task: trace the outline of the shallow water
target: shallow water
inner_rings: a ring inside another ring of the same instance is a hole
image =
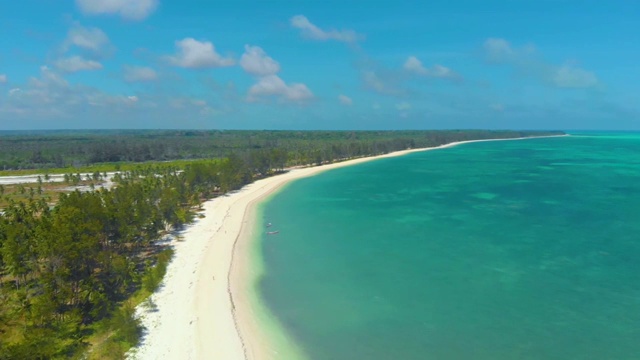
[[[259,284],[259,297],[311,359],[637,359],[640,352],[640,183],[640,135],[631,133],[587,133],[572,137],[476,143],[376,161],[335,170],[292,183],[263,206],[262,217],[281,233],[262,237],[260,242],[266,274]]]

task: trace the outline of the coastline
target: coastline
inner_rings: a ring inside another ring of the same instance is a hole
[[[254,286],[262,271],[259,255],[253,241],[262,227],[256,221],[259,205],[292,181],[334,169],[380,159],[400,156],[412,153],[447,148],[466,143],[493,141],[506,141],[565,136],[569,135],[461,141],[435,147],[405,150],[377,156],[360,158],[319,166],[293,169],[286,173],[259,180],[246,186],[239,190],[203,203],[203,217],[191,225],[181,234],[184,241],[174,240],[175,254],[169,266],[162,287],[151,297],[156,309],[138,307],[137,312],[147,332],[141,343],[128,354],[130,359],[223,359],[228,360],[253,359],[304,358],[302,352],[286,338],[284,332],[279,330],[277,322],[260,303]],[[266,326],[274,330],[267,334]],[[286,355],[277,351],[289,351]]]

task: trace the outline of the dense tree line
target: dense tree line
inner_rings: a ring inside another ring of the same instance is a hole
[[[546,134],[550,132],[488,131],[480,130],[452,131],[211,131],[161,131],[141,130],[137,131],[87,131],[14,133],[10,132],[0,133],[0,170],[34,169],[76,167],[105,163],[160,161],[187,159],[221,158],[233,153],[243,156],[256,151],[270,151],[276,149],[286,152],[288,163],[292,165],[331,160],[336,158],[369,155],[407,148],[432,146],[455,140],[523,136],[535,134]]]
[[[89,325],[117,314],[119,304],[140,287],[160,282],[152,271],[158,249],[152,245],[167,229],[178,227],[190,221],[192,210],[204,198],[218,192],[236,189],[252,180],[247,164],[237,157],[222,160],[197,162],[182,171],[150,168],[118,175],[116,181],[119,185],[110,190],[103,189],[87,192],[76,191],[61,195],[54,208],[44,199],[30,199],[25,202],[11,202],[0,218],[0,264],[2,271],[3,285],[0,289],[0,333],[0,358],[48,359],[70,357],[85,347],[84,339]],[[13,340],[4,342],[5,337]]]
[[[137,328],[131,307],[122,306],[124,301],[140,288],[151,290],[160,282],[170,255],[153,244],[169,229],[179,227],[191,220],[195,209],[203,200],[239,188],[255,179],[283,170],[287,165],[304,164],[320,164],[354,157],[379,154],[402,149],[438,145],[461,140],[528,136],[542,133],[470,131],[438,132],[418,132],[416,137],[395,136],[391,133],[377,139],[372,135],[338,133],[348,138],[336,141],[337,133],[325,132],[303,133],[283,132],[286,136],[279,138],[276,132],[267,132],[250,141],[254,145],[247,147],[248,140],[237,141],[238,147],[225,158],[195,161],[180,169],[172,166],[141,167],[137,170],[117,174],[114,188],[61,194],[53,207],[51,199],[31,196],[25,201],[8,201],[0,219],[0,358],[50,359],[77,356],[85,349],[94,324],[106,321],[120,324],[111,331],[114,337],[135,344]],[[68,181],[77,180],[78,175],[68,175]],[[99,180],[100,172],[92,175]]]

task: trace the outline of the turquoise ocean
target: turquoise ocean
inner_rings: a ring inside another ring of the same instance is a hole
[[[279,234],[268,236],[264,230],[256,241],[265,271],[257,286],[257,297],[309,359],[479,359],[640,359],[640,133],[575,133],[568,137],[470,143],[450,148],[373,161],[327,172],[291,183],[259,207],[260,224],[273,223],[269,229]]]

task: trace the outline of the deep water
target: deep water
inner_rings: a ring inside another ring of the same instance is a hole
[[[265,223],[271,222],[278,235],[263,235],[260,244],[266,273],[259,285],[259,297],[311,359],[477,359],[640,359],[640,135],[631,133],[589,133],[570,137],[473,143],[451,148],[380,160],[331,171],[292,183],[262,206]]]

